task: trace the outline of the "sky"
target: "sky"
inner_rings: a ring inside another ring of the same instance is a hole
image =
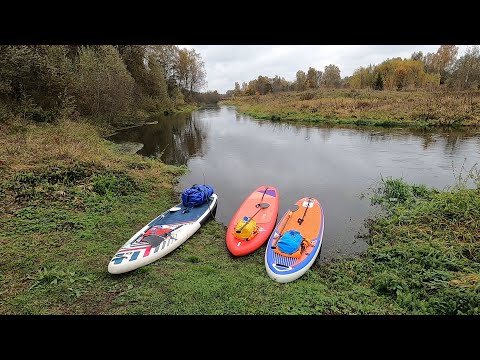
[[[271,77],[278,75],[289,81],[293,81],[298,70],[308,71],[309,66],[322,71],[326,65],[335,64],[340,68],[342,78],[353,74],[354,70],[362,66],[378,64],[389,58],[399,57],[404,58],[409,58],[413,52],[421,51],[425,54],[429,52],[436,52],[440,45],[270,45],[177,45],[181,48],[194,49],[200,54],[205,65],[207,85],[204,91],[212,91],[216,90],[220,93],[224,93],[228,90],[233,90],[236,80],[240,84],[255,79],[260,75]],[[465,45],[459,45],[458,57],[462,55],[469,46]]]

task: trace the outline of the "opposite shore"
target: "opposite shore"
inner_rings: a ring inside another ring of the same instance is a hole
[[[480,126],[480,91],[387,91],[344,89],[322,89],[300,92],[291,92],[261,95],[237,96],[221,101],[225,104],[235,105],[240,112],[258,119],[266,119],[276,121],[289,121],[320,124],[340,124],[360,126],[407,127],[453,126]]]

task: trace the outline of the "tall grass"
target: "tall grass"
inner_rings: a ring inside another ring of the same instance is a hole
[[[340,123],[360,125],[395,126],[399,125],[420,126],[459,126],[478,125],[480,121],[480,92],[431,92],[419,91],[411,92],[334,89],[324,89],[314,92],[310,91],[301,93],[295,92],[250,96],[237,97],[227,102],[237,106],[240,111],[244,113],[260,119],[275,119],[322,123]]]

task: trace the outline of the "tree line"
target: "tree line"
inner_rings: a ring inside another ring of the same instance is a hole
[[[234,89],[227,91],[227,95],[263,95],[269,93],[274,93],[290,91],[303,91],[311,89],[330,88],[342,88],[388,90],[414,90],[418,89],[431,90],[442,88],[462,90],[480,89],[480,51],[477,45],[468,48],[463,56],[458,57],[458,47],[454,45],[442,45],[436,52],[424,54],[420,51],[412,54],[410,58],[396,58],[388,59],[377,65],[372,65],[357,68],[352,75],[342,78],[340,68],[334,64],[326,65],[323,72],[310,66],[306,73],[301,70],[297,71],[295,80],[289,81],[277,75],[273,78],[265,76],[260,76],[256,79],[240,84],[235,82]]]
[[[63,116],[85,116],[110,121],[116,117],[133,115],[139,111],[149,112],[168,111],[179,107],[187,102],[192,102],[201,97],[200,90],[206,86],[206,74],[201,56],[194,49],[188,50],[171,45],[0,45],[0,115],[13,114],[38,121],[50,121]]]

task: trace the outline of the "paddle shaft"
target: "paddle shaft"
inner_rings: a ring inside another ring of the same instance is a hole
[[[305,211],[301,219],[300,217],[297,221],[299,224],[300,226],[303,223],[304,219],[305,216],[310,204],[310,201],[313,199],[309,198]]]
[[[270,247],[273,249],[275,249],[279,240],[280,239],[285,228],[290,218],[293,213],[293,211],[290,211],[286,220],[284,224],[283,225],[282,229],[279,233],[279,235],[275,242],[275,244]]]
[[[262,202],[265,194],[268,189],[268,186],[267,186],[263,193],[261,200],[258,205],[259,207]]]

